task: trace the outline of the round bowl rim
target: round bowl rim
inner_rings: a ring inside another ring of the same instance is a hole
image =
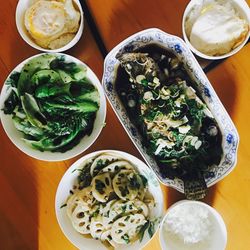
[[[204,202],[200,201],[192,200],[185,200],[187,199],[178,201],[170,206],[161,221],[159,229],[159,241],[162,249],[165,250],[166,250],[164,247],[163,231],[164,223],[166,219],[170,212],[171,211],[176,207],[178,206],[182,206],[184,204],[195,204],[206,208],[209,212],[210,210],[211,214],[218,223],[220,227],[220,231],[225,237],[225,248],[226,246],[228,237],[227,234],[227,230],[226,225],[222,217],[218,211],[216,209],[209,205]]]
[[[76,146],[69,150],[63,153],[57,152],[53,152],[47,151],[41,152],[38,150],[34,149],[28,145],[22,148],[21,145],[17,145],[16,141],[13,137],[12,138],[7,130],[7,126],[3,120],[3,116],[5,116],[4,112],[1,109],[0,113],[0,117],[1,123],[5,132],[7,136],[10,140],[15,146],[17,148],[24,153],[29,156],[35,159],[50,162],[56,162],[71,159],[81,154],[91,147],[96,140],[97,140],[101,133],[105,123],[107,110],[106,103],[106,98],[100,80],[88,65],[79,59],[73,56],[63,53],[40,53],[27,58],[17,65],[10,73],[6,78],[2,87],[0,97],[1,106],[6,98],[6,93],[7,89],[6,82],[14,71],[15,71],[19,68],[21,69],[28,61],[39,56],[47,54],[53,54],[59,56],[65,56],[65,58],[78,63],[85,66],[91,75],[93,75],[94,79],[90,79],[93,84],[97,89],[100,96],[100,105],[97,115],[99,111],[99,116],[101,121],[98,126],[96,122],[97,116],[93,124],[98,127],[96,127],[96,131],[97,130],[95,135],[93,134],[94,128],[89,136],[89,137],[93,136],[90,142],[84,146],[84,137],[81,140]],[[80,145],[82,143],[84,147],[80,150],[80,149],[73,153],[68,153],[76,147]],[[52,155],[47,159],[46,154]],[[64,156],[66,152],[69,156]],[[100,112],[101,107],[103,110],[103,112]]]
[[[158,185],[158,187],[157,188],[161,191],[157,194],[161,197],[158,199],[162,202],[159,205],[160,213],[161,220],[164,213],[164,199],[162,190],[160,186],[160,183],[156,175],[152,169],[148,167],[148,165],[140,159],[133,155],[124,151],[119,150],[107,149],[102,149],[104,150],[99,150],[86,154],[76,161],[72,163],[62,176],[58,185],[57,188],[55,196],[55,204],[54,202],[55,208],[56,218],[59,226],[64,235],[74,246],[79,247],[79,245],[76,245],[71,238],[65,231],[62,225],[63,224],[61,220],[59,218],[59,213],[60,209],[58,205],[59,199],[59,191],[62,187],[64,182],[64,178],[69,174],[72,174],[72,170],[73,170],[80,165],[86,160],[99,154],[106,153],[110,153],[117,154],[123,157],[133,163],[134,160],[141,164],[140,167],[137,167],[138,171],[141,168],[151,173],[157,181]],[[145,242],[142,247],[144,247],[155,238],[160,227],[161,221],[159,221],[159,222],[152,237],[148,239],[149,240]]]
[[[62,47],[55,49],[47,49],[42,47],[37,44],[33,40],[29,35],[24,26],[24,24],[22,25],[23,20],[20,20],[18,17],[19,12],[23,12],[26,10],[20,10],[21,6],[24,1],[30,1],[28,0],[19,0],[16,7],[15,17],[16,27],[20,36],[28,45],[37,50],[39,50],[43,52],[52,53],[58,53],[63,52],[68,50],[77,44],[81,37],[83,32],[84,26],[84,15],[82,7],[79,1],[80,0],[73,0],[76,4],[80,12],[80,24],[78,30],[75,35],[73,39]],[[28,36],[29,40],[27,38]]]
[[[249,28],[248,33],[245,38],[243,42],[238,46],[234,49],[227,53],[219,56],[210,56],[203,53],[196,49],[191,43],[188,38],[186,34],[185,25],[185,21],[187,16],[191,9],[195,4],[195,3],[199,1],[200,0],[190,0],[186,7],[182,17],[182,34],[185,42],[194,54],[196,54],[198,57],[209,60],[220,60],[225,59],[235,54],[241,50],[246,44],[248,41],[250,37],[250,12],[247,12],[245,8],[249,8],[246,2],[241,0],[231,0],[233,1],[241,8],[242,12],[244,12],[248,18]]]

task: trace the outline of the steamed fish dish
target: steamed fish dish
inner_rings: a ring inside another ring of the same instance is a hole
[[[5,84],[8,85],[9,97],[5,100],[3,110],[6,115],[11,115],[16,129],[22,133],[24,141],[32,147],[41,151],[64,152],[72,148],[79,143],[83,137],[92,133],[94,123],[99,106],[99,94],[97,90],[87,77],[87,70],[86,66],[66,61],[64,56],[60,56],[53,54],[43,54],[29,60],[23,67],[20,72],[13,73],[7,80]]]
[[[72,192],[66,203],[67,214],[75,230],[84,236],[89,236],[104,243],[107,247],[116,248],[133,243],[138,240],[142,240],[146,231],[152,237],[154,230],[154,222],[150,221],[151,215],[151,210],[155,204],[154,199],[148,189],[148,183],[146,178],[137,171],[135,166],[127,160],[122,158],[118,155],[109,153],[103,153],[84,162],[81,168],[75,170],[79,172],[77,184],[70,192]]]
[[[206,184],[204,178],[203,171],[207,170],[211,167],[220,163],[222,152],[222,138],[220,130],[214,117],[200,96],[182,64],[175,55],[154,44],[150,44],[140,48],[135,52],[127,52],[121,51],[117,56],[120,62],[115,83],[116,89],[132,123],[137,127],[142,137],[142,142],[149,154],[156,160],[160,172],[163,178],[179,178],[183,180],[186,194],[190,199],[194,196],[202,198],[205,194]],[[196,193],[193,188],[197,188]]]
[[[230,0],[202,0],[195,5],[188,15],[185,21],[185,28],[186,32],[191,44],[198,50],[203,53],[210,56],[217,56],[222,55],[228,53],[240,45],[245,39],[249,31],[249,23],[242,17],[240,15]]]
[[[62,47],[69,43],[75,36],[79,28],[80,18],[80,12],[76,8],[73,0],[50,1],[44,0],[39,0],[29,7],[25,13],[25,26],[27,30],[30,35],[38,45],[44,48],[49,49],[57,49]]]

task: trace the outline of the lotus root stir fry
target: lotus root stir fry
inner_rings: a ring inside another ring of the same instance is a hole
[[[152,216],[151,211],[155,205],[154,199],[148,188],[148,181],[144,175],[140,174],[132,164],[118,155],[110,153],[102,153],[82,164],[82,168],[75,170],[79,171],[77,187],[71,191],[71,195],[66,202],[68,216],[75,230],[84,236],[90,236],[95,239],[99,240],[107,246],[115,249],[142,239],[146,232],[151,238],[154,232],[154,221],[149,220]]]

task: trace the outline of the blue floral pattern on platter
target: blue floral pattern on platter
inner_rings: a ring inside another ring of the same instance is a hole
[[[119,62],[115,57],[120,49],[133,50],[133,48],[130,48],[131,42],[138,41],[144,44],[152,43],[156,43],[173,52],[184,64],[187,71],[197,86],[197,88],[205,102],[215,117],[220,127],[223,137],[222,145],[224,154],[220,163],[219,166],[214,166],[205,173],[205,179],[208,187],[211,186],[223,178],[232,171],[237,161],[237,150],[239,141],[239,137],[236,129],[232,121],[203,71],[191,52],[182,39],[172,35],[170,35],[158,29],[148,29],[135,34],[125,40],[115,47],[106,57],[104,63],[104,70],[102,82],[106,95],[112,107],[124,128],[133,142],[140,152],[149,166],[153,169],[160,181],[164,184],[172,187],[181,192],[184,192],[184,188],[183,181],[177,178],[173,180],[167,178],[163,178],[160,174],[158,167],[153,157],[149,156],[141,143],[142,141],[137,129],[130,121],[123,106],[114,90],[114,83],[117,66]]]

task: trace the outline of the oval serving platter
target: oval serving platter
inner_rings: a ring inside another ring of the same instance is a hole
[[[155,43],[172,52],[176,55],[179,60],[183,62],[185,68],[192,79],[204,101],[214,116],[219,125],[222,135],[222,145],[223,153],[220,164],[214,167],[204,174],[207,186],[210,187],[230,173],[235,167],[237,160],[237,152],[239,140],[238,133],[231,119],[217,95],[211,84],[195,58],[183,40],[178,37],[168,34],[156,28],[152,28],[137,33],[124,40],[109,52],[104,61],[104,70],[102,82],[106,95],[115,113],[129,136],[147,163],[155,172],[158,178],[164,185],[169,186],[183,193],[184,191],[184,184],[182,180],[178,178],[172,179],[162,177],[160,173],[156,162],[153,157],[147,154],[146,148],[142,144],[142,139],[136,127],[131,122],[115,90],[114,86],[116,75],[116,70],[119,62],[116,58],[117,53],[122,49],[123,50],[134,51],[133,42],[139,42],[145,45],[151,43]],[[212,171],[214,175],[210,175]]]

